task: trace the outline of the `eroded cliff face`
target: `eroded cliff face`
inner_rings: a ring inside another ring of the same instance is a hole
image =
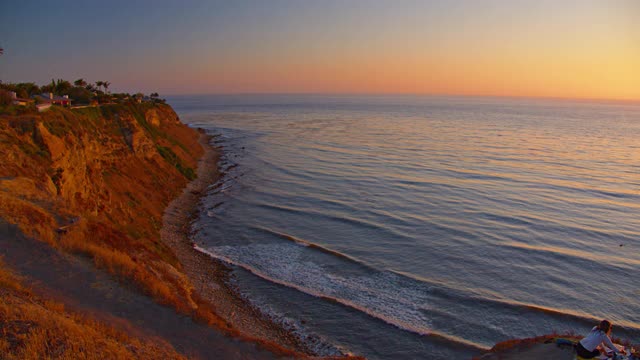
[[[127,104],[72,110],[53,108],[47,113],[13,117],[0,116],[0,217],[18,226],[25,233],[64,251],[91,256],[97,265],[138,286],[161,302],[169,304],[184,312],[198,311],[198,303],[192,299],[192,288],[174,255],[160,240],[159,231],[162,225],[162,211],[195,174],[194,170],[203,150],[199,144],[197,132],[181,123],[173,110],[168,105],[148,104]]]

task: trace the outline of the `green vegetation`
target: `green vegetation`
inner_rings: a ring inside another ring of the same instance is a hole
[[[48,101],[37,96],[50,93],[56,96],[68,96],[74,106],[104,105],[111,104],[124,104],[145,103],[154,104],[167,102],[160,98],[157,92],[151,93],[148,97],[141,93],[132,95],[128,93],[112,93],[108,90],[111,84],[109,81],[97,81],[92,84],[81,78],[76,80],[72,83],[63,79],[52,79],[50,83],[40,86],[32,82],[24,83],[2,83],[0,80],[0,114],[19,115],[37,111],[34,104]],[[29,105],[14,105],[14,100],[10,92],[15,92],[17,98],[31,100]]]
[[[0,114],[16,115],[20,115],[35,111],[35,106],[31,105],[25,106],[14,105],[13,102],[14,101],[11,93],[9,90],[3,89],[0,85]]]
[[[74,109],[74,113],[75,112],[86,117],[95,122],[96,122],[102,119],[101,116],[101,108],[93,107],[86,107],[82,108]]]
[[[91,91],[83,87],[76,86],[71,88],[67,91],[68,96],[77,104],[90,104],[94,96]]]
[[[165,160],[171,164],[183,175],[188,179],[192,180],[196,178],[196,174],[193,169],[184,165],[181,160],[170,148],[157,145],[157,149],[160,154]]]
[[[67,80],[59,79],[56,81],[52,79],[51,83],[43,86],[40,89],[42,93],[53,93],[56,95],[65,95],[73,87],[71,83]]]
[[[61,119],[57,118],[52,121],[47,121],[43,122],[44,127],[52,134],[58,137],[62,137],[73,130],[72,124],[64,119],[64,117]]]
[[[17,97],[22,98],[27,98],[33,95],[41,93],[41,88],[33,82],[27,83],[19,83],[15,84],[9,83],[4,83],[0,84],[0,88],[7,91],[11,91],[16,92]]]
[[[8,91],[4,90],[0,90],[0,106],[7,106],[12,104],[12,99],[11,95]]]
[[[120,108],[119,106],[112,104],[107,104],[105,105],[100,107],[100,110],[102,117],[108,120],[113,120],[117,114]]]

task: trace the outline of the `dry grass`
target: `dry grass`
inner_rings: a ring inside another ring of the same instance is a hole
[[[122,128],[138,129],[137,138],[160,144],[182,156],[181,161],[188,166],[193,166],[202,152],[195,131],[175,121],[177,117],[168,105],[154,108],[154,112],[161,115],[156,121],[156,126],[148,125],[143,115],[147,107],[112,108],[112,117],[94,119],[82,113],[61,109],[27,117],[5,117],[0,122],[0,151],[7,156],[0,165],[0,216],[9,222],[17,225],[23,233],[47,243],[58,249],[89,256],[97,266],[108,271],[124,281],[131,282],[162,304],[172,305],[182,313],[190,314],[199,306],[191,297],[193,286],[180,270],[180,265],[174,255],[159,239],[159,222],[164,208],[186,183],[187,179],[171,164],[163,161],[155,146],[151,146],[148,153],[134,153],[123,135]],[[56,230],[62,225],[67,225],[62,218],[81,217],[81,222],[70,227],[66,233],[60,235]],[[38,151],[45,156],[33,156],[34,151]]]
[[[76,313],[66,312],[63,304],[38,298],[22,285],[20,279],[9,271],[0,262],[0,353],[3,359],[41,359],[45,358],[68,359],[129,359],[133,358],[148,359],[185,359],[168,344],[156,339],[152,341],[131,337],[125,333]]]
[[[45,242],[59,250],[89,257],[100,268],[104,269],[125,283],[132,284],[159,303],[173,307],[178,312],[215,327],[233,336],[243,337],[216,313],[214,306],[198,296],[172,250],[160,241],[159,231],[163,211],[172,199],[181,192],[188,180],[175,165],[178,160],[184,168],[195,168],[203,150],[199,144],[197,132],[177,121],[177,116],[169,106],[141,107],[132,106],[109,108],[109,116],[92,116],[86,112],[61,109],[27,117],[0,117],[0,153],[6,155],[0,165],[0,217],[18,226],[23,233]],[[43,347],[48,337],[56,338],[53,320],[40,330],[30,333],[34,340],[32,352],[48,350]],[[277,354],[292,356],[299,355],[274,344],[249,338]],[[28,303],[15,303],[26,311],[53,311],[40,304],[27,310]],[[61,233],[56,230],[77,216],[80,220]],[[78,329],[70,322],[60,320],[71,334]],[[159,147],[172,154],[169,162],[158,151]],[[145,119],[150,110],[154,118]],[[14,313],[15,321],[23,321]]]
[[[4,265],[4,263],[0,257],[0,289],[6,289],[7,291],[11,291],[22,294],[26,295],[30,294],[30,291],[23,287],[20,280],[18,276],[9,271]]]
[[[10,223],[17,224],[21,231],[27,235],[33,237],[51,244],[55,244],[55,234],[56,222],[53,216],[39,205],[32,202],[26,201],[16,197],[13,193],[5,192],[0,192],[0,216]]]

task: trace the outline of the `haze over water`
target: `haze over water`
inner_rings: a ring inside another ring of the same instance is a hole
[[[233,265],[239,291],[264,311],[299,332],[326,355],[339,350],[374,358],[468,358],[502,340],[546,334],[552,331],[584,333],[602,317],[614,321],[614,336],[640,341],[640,217],[640,103],[627,103],[467,97],[272,95],[231,95],[227,96],[182,96],[168,99],[183,121],[209,130],[223,150],[221,169],[226,173],[203,200],[201,216],[194,224],[198,248]]]

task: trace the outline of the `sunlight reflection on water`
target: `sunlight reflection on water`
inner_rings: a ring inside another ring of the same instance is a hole
[[[201,218],[197,225],[199,246],[264,277],[313,295],[332,297],[403,328],[426,329],[484,347],[509,337],[524,337],[565,330],[581,332],[597,319],[605,316],[619,324],[617,335],[640,339],[640,304],[637,300],[640,272],[640,218],[636,215],[640,202],[640,105],[488,98],[267,96],[230,98],[222,96],[169,99],[186,121],[223,135],[218,144],[224,147],[225,160],[239,165],[227,174],[231,185],[225,193],[213,193],[205,202],[205,206],[225,200],[225,206],[210,211],[224,212],[221,216]],[[325,275],[341,279],[339,292],[321,272],[305,272],[299,257],[292,257],[297,272],[288,272],[280,266],[289,253],[300,254],[299,245],[256,229],[263,227],[355,259],[371,269],[370,280],[345,276],[355,269],[350,261],[305,249],[307,268],[332,265]],[[422,349],[426,340],[397,335],[397,346],[383,351],[376,348],[376,339],[392,333],[382,325],[367,344],[373,358],[399,355],[404,348]],[[306,324],[307,328],[349,348],[362,348],[361,338],[348,336],[320,320]],[[280,290],[253,291],[254,298],[267,297],[274,313],[293,311]],[[405,314],[396,310],[397,301],[386,295],[395,292],[408,296]],[[395,279],[383,287],[377,279]],[[318,303],[304,312],[325,307]]]

